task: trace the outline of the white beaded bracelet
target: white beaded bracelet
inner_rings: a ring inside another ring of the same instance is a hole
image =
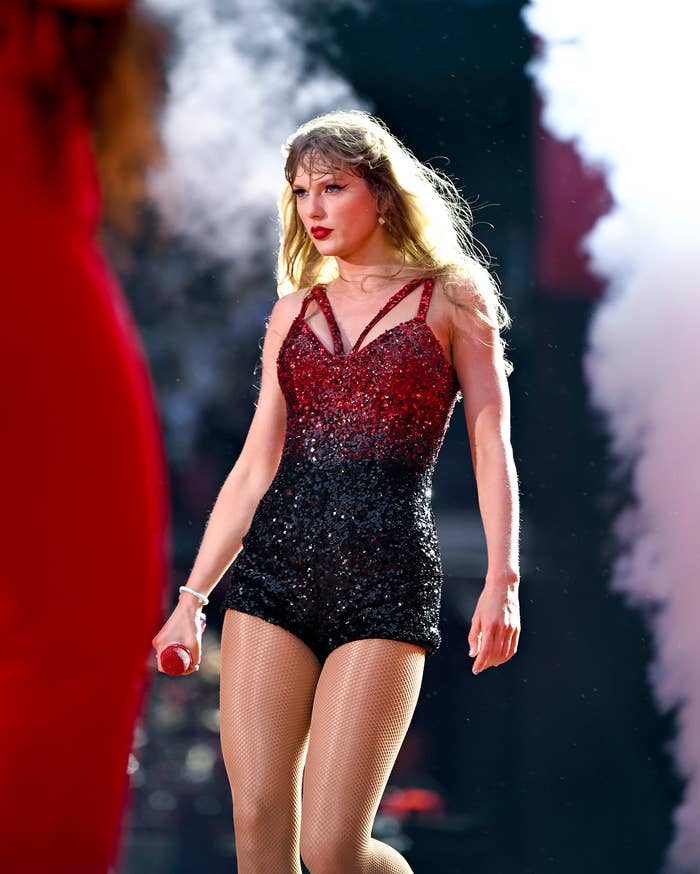
[[[197,597],[201,601],[203,605],[208,605],[209,601],[208,597],[197,591],[184,585],[179,587],[179,591],[181,594],[184,590]]]

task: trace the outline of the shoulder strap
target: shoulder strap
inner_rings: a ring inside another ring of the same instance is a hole
[[[411,281],[405,285],[394,294],[371,320],[361,333],[356,342],[353,349],[359,348],[366,335],[372,328],[382,317],[408,294],[424,282],[427,286],[428,279],[419,278]],[[421,306],[423,305],[421,297]],[[426,293],[424,289],[423,295]]]
[[[307,308],[312,299],[316,297],[318,293],[319,286],[320,285],[316,284],[309,289],[303,298],[301,307],[298,316],[299,317],[303,318],[305,314]]]
[[[434,284],[434,279],[430,277],[425,280],[425,281],[418,309],[417,316],[420,320],[425,321],[433,290]]]

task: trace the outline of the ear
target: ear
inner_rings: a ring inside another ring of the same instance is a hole
[[[392,199],[386,188],[377,184],[376,181],[367,179],[367,183],[370,190],[374,195],[378,214],[386,218],[391,213]]]
[[[378,210],[383,206],[384,194],[382,187],[378,183],[376,179],[371,176],[363,176],[366,185],[371,194],[374,196],[377,203]]]

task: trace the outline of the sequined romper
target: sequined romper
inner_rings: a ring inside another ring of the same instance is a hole
[[[364,638],[387,638],[419,644],[431,656],[441,643],[439,621],[443,575],[431,498],[432,472],[460,390],[456,373],[426,319],[434,282],[431,278],[412,280],[392,296],[361,333],[349,354],[345,356],[341,335],[323,284],[310,289],[280,348],[277,361],[278,380],[287,404],[287,429],[277,473],[257,507],[237,557],[224,576],[228,583],[220,611],[233,608],[281,626],[302,639],[323,663],[332,650],[347,641]],[[423,289],[416,316],[388,329],[362,347],[364,336],[392,307],[420,285]],[[304,318],[310,300],[316,299],[328,322],[334,348],[331,354]]]

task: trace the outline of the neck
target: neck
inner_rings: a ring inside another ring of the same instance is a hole
[[[403,268],[407,265],[403,261],[389,260],[373,263],[353,263],[336,259],[338,270],[338,278],[332,282],[336,287],[352,291],[358,291],[365,294],[384,290],[388,282],[397,281],[402,281],[407,274]]]

